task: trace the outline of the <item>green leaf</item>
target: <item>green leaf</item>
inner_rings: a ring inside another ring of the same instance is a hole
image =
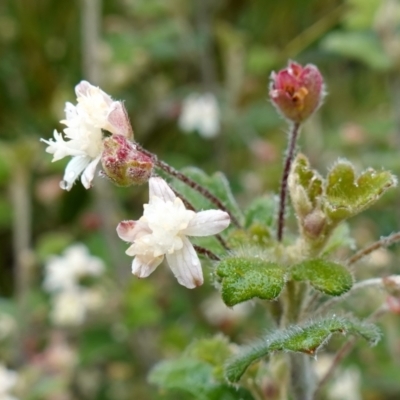
[[[155,366],[150,373],[148,380],[149,382],[165,389],[178,389],[192,394],[196,399],[207,400],[207,388],[212,380],[212,366],[204,362],[190,358],[181,358],[176,360],[169,360],[161,362]]]
[[[365,171],[357,177],[352,164],[346,161],[339,161],[332,169],[327,177],[326,190],[327,201],[326,208],[326,213],[334,220],[340,220],[348,218],[359,213],[370,206],[378,200],[386,190],[397,185],[397,178],[387,171],[382,171],[378,172],[371,168]]]
[[[272,300],[278,297],[284,286],[285,269],[277,264],[255,257],[230,257],[221,261],[217,266],[216,273],[221,279],[222,287],[222,298],[226,305],[232,306],[256,297],[267,300]]]
[[[293,326],[283,330],[278,330],[268,335],[264,338],[248,346],[242,348],[239,354],[228,360],[225,371],[227,379],[232,382],[237,382],[246,370],[252,363],[269,354],[276,351],[285,351],[300,352],[313,355],[328,341],[333,333],[351,334],[360,336],[366,340],[373,346],[380,340],[380,333],[375,325],[341,317],[333,316],[333,317],[312,321],[303,327]]]
[[[277,211],[277,197],[270,195],[272,196],[265,196],[255,199],[245,211],[245,227],[250,228],[254,224],[259,223],[271,227],[275,224],[276,215]]]
[[[291,276],[294,280],[301,281],[309,281],[314,288],[326,294],[333,296],[339,296],[350,290],[353,284],[353,277],[346,267],[340,264],[328,260],[320,259],[311,259],[295,265],[291,269]]]
[[[293,205],[298,216],[303,219],[319,206],[324,189],[324,181],[317,171],[311,168],[308,160],[306,156],[302,154],[298,154],[294,160],[292,169],[289,176],[288,185]]]
[[[217,172],[210,176],[201,170],[194,167],[183,168],[181,173],[183,173],[200,185],[206,188],[215,196],[220,200],[229,211],[233,215],[240,221],[244,218],[234,198],[227,180],[224,174],[220,172]],[[187,199],[197,210],[206,209],[215,209],[216,205],[212,203],[197,192],[179,180],[175,179],[171,182],[173,187]]]
[[[164,361],[160,363],[151,371],[148,379],[150,383],[154,384],[164,389],[171,390],[180,390],[191,394],[195,399],[202,400],[253,400],[253,398],[247,390],[241,388],[237,389],[224,383],[216,383],[212,375],[212,367],[205,363],[194,359],[186,358],[179,358],[181,359]]]
[[[195,358],[198,360],[206,362],[214,367],[213,373],[215,378],[224,381],[223,370],[223,366],[225,362],[232,354],[229,339],[221,335],[218,335],[214,337],[196,340],[186,349],[185,354],[186,356]]]

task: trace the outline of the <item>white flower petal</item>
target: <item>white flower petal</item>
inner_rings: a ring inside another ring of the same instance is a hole
[[[93,181],[97,165],[101,159],[101,155],[99,155],[99,156],[89,163],[89,164],[85,169],[81,177],[81,181],[83,185],[86,189],[90,189],[92,181]]]
[[[86,156],[76,156],[71,159],[66,168],[63,179],[60,183],[60,187],[65,190],[69,191],[72,187],[73,184],[79,176],[91,162],[91,158]]]
[[[116,229],[118,236],[123,240],[127,242],[133,242],[135,238],[134,239],[133,231],[137,221],[131,220],[124,220],[119,223]]]
[[[194,217],[189,223],[187,228],[181,231],[182,234],[190,236],[205,236],[217,234],[229,226],[230,222],[230,218],[227,213],[219,210],[209,210],[203,211],[197,213]]]
[[[108,125],[103,129],[105,129],[114,134],[119,134],[124,136],[130,139],[133,138],[133,133],[132,129],[126,109],[121,101],[114,101],[110,107],[110,111],[107,118]]]
[[[133,243],[137,239],[145,234],[151,233],[151,231],[146,223],[140,220],[138,221],[129,220],[125,220],[120,222],[117,227],[117,233],[120,238],[125,241]]]
[[[203,275],[199,258],[193,246],[187,238],[182,237],[183,245],[182,249],[166,255],[169,266],[180,284],[190,289],[194,288],[203,284]]]
[[[149,203],[151,204],[152,202],[151,200],[153,196],[155,196],[162,199],[166,202],[169,201],[174,202],[174,201],[176,197],[174,193],[167,183],[166,181],[159,177],[153,177],[149,179],[149,193],[150,199]]]
[[[136,256],[132,263],[132,273],[140,278],[144,278],[150,275],[164,259],[164,256],[155,257],[149,256],[148,257],[144,256]]]

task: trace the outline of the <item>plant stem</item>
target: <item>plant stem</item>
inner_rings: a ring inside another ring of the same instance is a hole
[[[390,235],[386,237],[384,237],[361,250],[357,252],[347,260],[347,265],[351,265],[357,262],[364,257],[368,255],[374,251],[380,248],[383,248],[388,247],[393,244],[400,241],[400,232],[396,232],[396,233]]]
[[[339,297],[333,297],[321,305],[321,306],[315,313],[315,315],[323,314],[326,311],[332,308],[334,305],[347,298],[356,291],[364,288],[373,286],[381,288],[385,287],[384,286],[384,278],[373,278],[365,280],[356,283],[347,294]],[[387,276],[386,279],[389,279],[393,277],[397,277],[397,275],[393,275],[391,276]]]
[[[162,170],[170,175],[175,177],[184,183],[188,186],[195,190],[211,202],[221,210],[229,214],[231,220],[233,224],[240,228],[241,226],[239,222],[234,215],[230,213],[223,203],[207,189],[196,182],[187,176],[173,168],[173,167],[163,161],[159,160],[156,155],[146,150],[141,146],[135,142],[138,150],[150,157],[151,157],[156,166]]]
[[[211,251],[207,249],[197,245],[193,245],[193,246],[197,252],[206,256],[210,259],[215,261],[219,261],[220,259],[218,256]]]
[[[293,400],[311,400],[315,387],[315,383],[309,358],[309,356],[293,352],[288,354],[290,377],[290,388]],[[298,323],[300,311],[302,308],[302,300],[304,297],[307,286],[293,281],[288,281],[285,288],[284,309],[284,317],[282,320],[284,327]]]
[[[290,375],[291,393],[294,400],[311,400],[315,389],[315,380],[313,376],[313,373],[310,362],[310,358],[308,355],[296,353],[289,353],[290,365]]]
[[[13,178],[10,185],[10,195],[13,207],[13,254],[15,263],[14,268],[15,294],[18,312],[18,330],[15,338],[17,343],[16,348],[16,364],[23,365],[26,360],[25,347],[25,341],[29,335],[29,301],[28,297],[29,293],[32,275],[32,269],[34,262],[34,258],[31,247],[31,226],[32,220],[31,199],[29,189],[29,174],[28,169],[21,166],[15,166]]]
[[[324,376],[320,381],[315,391],[313,399],[317,399],[320,393],[322,388],[332,376],[334,372],[340,363],[350,352],[353,348],[357,341],[357,337],[355,337],[346,342],[338,352],[335,357],[329,369]],[[383,304],[376,310],[370,315],[367,321],[372,322],[377,320],[386,313],[389,309],[387,305]]]
[[[297,138],[300,130],[300,123],[294,123],[292,127],[291,131],[289,135],[289,142],[284,165],[284,168],[281,181],[280,192],[279,211],[278,215],[277,232],[277,239],[279,242],[282,241],[286,203],[287,191],[287,183],[295,150]]]

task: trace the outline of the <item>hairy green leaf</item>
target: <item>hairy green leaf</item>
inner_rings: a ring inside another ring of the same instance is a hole
[[[228,360],[225,371],[227,379],[232,382],[237,382],[246,370],[252,363],[269,354],[276,351],[285,351],[300,352],[312,355],[316,353],[329,339],[333,333],[351,334],[360,336],[366,340],[372,345],[376,344],[380,338],[380,333],[376,326],[372,324],[361,322],[357,320],[344,318],[336,316],[312,321],[302,327],[298,326],[293,326],[283,330],[279,330],[267,335],[266,337],[248,346],[242,348],[241,352]]]
[[[291,269],[291,276],[294,280],[301,281],[309,281],[314,288],[326,294],[333,296],[339,296],[345,293],[351,289],[353,282],[353,277],[346,267],[340,264],[328,260],[320,259],[310,259],[295,265]]]
[[[226,305],[232,306],[256,297],[267,300],[272,300],[278,297],[284,286],[285,269],[275,263],[266,261],[260,258],[254,257],[230,257],[221,261],[218,265],[216,271],[217,276],[221,278],[222,290],[222,298]]]
[[[377,201],[387,189],[396,185],[397,181],[395,177],[388,171],[382,171],[378,172],[370,168],[363,172],[357,178],[352,164],[346,161],[339,161],[332,169],[327,177],[326,188],[326,194],[327,198],[326,211],[330,218],[334,220],[340,220],[348,218],[359,213]]]

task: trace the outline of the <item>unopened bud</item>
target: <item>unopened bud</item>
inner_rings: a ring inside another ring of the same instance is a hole
[[[148,181],[151,176],[153,168],[153,162],[151,158],[137,149],[134,143],[130,141],[123,135],[113,135],[103,140],[104,148],[101,160],[104,172],[105,175],[118,186],[128,186],[138,184],[142,184]]]
[[[321,104],[325,94],[323,78],[316,66],[308,64],[304,67],[290,60],[287,67],[277,73],[272,72],[271,76],[270,89],[269,95],[273,103],[281,114],[288,119],[294,122],[299,123],[307,119]]]
[[[310,238],[315,239],[319,237],[323,230],[326,225],[326,215],[320,209],[315,209],[303,219],[303,227],[304,231]]]

